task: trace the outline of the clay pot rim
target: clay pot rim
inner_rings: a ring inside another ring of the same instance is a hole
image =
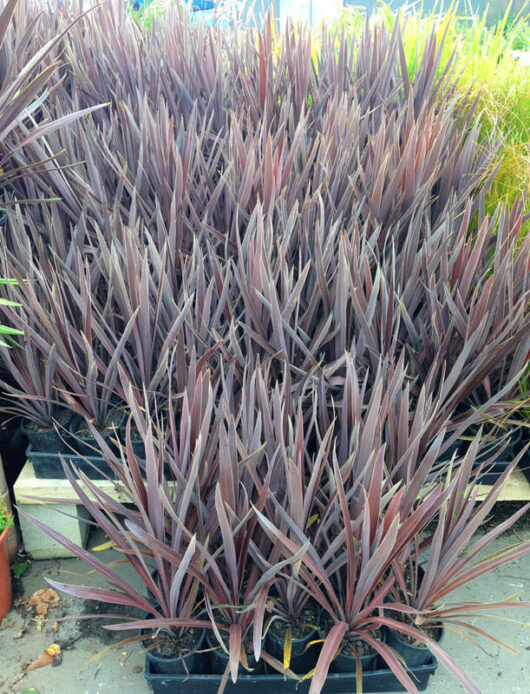
[[[7,526],[0,534],[0,545],[3,544],[4,541],[7,540],[7,536],[11,527],[12,526]]]

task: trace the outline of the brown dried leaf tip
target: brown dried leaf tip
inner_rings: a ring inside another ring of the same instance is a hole
[[[28,666],[25,671],[28,671],[42,667],[50,664],[62,657],[61,647],[57,644],[52,644],[38,655]]]

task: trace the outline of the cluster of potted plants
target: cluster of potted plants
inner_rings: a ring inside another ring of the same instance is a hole
[[[131,614],[106,628],[136,630],[147,651],[147,675],[158,693],[175,681],[218,687],[250,677],[291,689],[305,677],[313,694],[332,681],[345,688],[400,685],[412,693],[425,686],[438,658],[470,692],[478,691],[442,645],[443,630],[454,623],[486,636],[468,617],[487,607],[481,603],[447,603],[450,591],[530,550],[526,542],[485,558],[478,555],[528,508],[478,539],[474,539],[524,449],[498,475],[485,501],[477,503],[479,486],[499,453],[484,445],[488,427],[508,420],[522,403],[517,392],[529,355],[530,238],[522,239],[523,202],[485,214],[483,200],[493,176],[498,141],[479,142],[479,116],[456,96],[451,64],[437,78],[442,52],[434,33],[428,38],[414,80],[407,75],[399,21],[391,34],[368,24],[359,39],[323,28],[314,59],[310,32],[288,24],[278,36],[269,17],[261,31],[239,27],[207,28],[171,7],[165,24],[143,33],[118,2],[95,9],[65,33],[76,8],[36,17],[32,5],[16,17],[33,28],[38,46],[58,34],[57,55],[68,56],[67,66],[47,78],[53,96],[36,106],[40,122],[70,120],[38,141],[13,143],[12,162],[28,172],[13,183],[5,233],[0,239],[0,275],[13,280],[1,289],[10,305],[0,306],[2,323],[19,332],[16,345],[0,346],[7,411],[23,416],[34,462],[54,457],[57,470],[69,479],[84,506],[146,586],[141,592],[93,555],[51,529],[36,524],[106,577],[107,588],[53,585],[81,597],[130,606]],[[99,491],[94,476],[109,476],[126,494],[129,504],[120,504]],[[55,428],[60,437],[51,443],[44,432]]]
[[[310,692],[319,692],[328,678],[350,691],[363,679],[368,690],[378,691],[391,674],[410,693],[423,688],[434,669],[434,654],[470,692],[478,691],[452,657],[442,648],[443,629],[452,626],[498,641],[473,622],[477,612],[515,606],[528,609],[529,603],[510,600],[495,603],[451,602],[446,598],[454,589],[530,551],[528,541],[482,556],[494,540],[528,510],[528,504],[500,525],[477,537],[517,460],[498,479],[484,501],[477,503],[478,486],[473,465],[481,439],[477,437],[456,471],[448,469],[439,481],[428,485],[430,462],[436,459],[442,438],[406,483],[395,486],[385,466],[385,445],[379,436],[371,446],[356,447],[342,459],[333,437],[334,424],[321,433],[317,397],[308,409],[312,417],[305,423],[301,414],[289,414],[284,388],[257,403],[264,377],[259,370],[246,378],[239,408],[229,408],[227,394],[215,408],[212,384],[207,376],[200,376],[183,392],[183,413],[177,418],[170,407],[167,430],[131,403],[137,428],[145,433],[145,461],[134,455],[129,423],[124,454],[116,456],[96,431],[105,458],[128,493],[128,505],[112,501],[84,473],[65,470],[80,499],[145,586],[144,594],[93,555],[39,522],[41,528],[104,576],[107,587],[98,589],[49,581],[53,587],[79,597],[131,607],[130,618],[107,612],[107,630],[138,630],[147,654],[146,675],[157,692],[167,691],[177,683],[214,692],[230,678],[245,690],[248,678],[293,691],[295,682],[312,675]],[[362,440],[373,435],[370,417],[355,424]],[[310,444],[315,434],[320,445]],[[266,416],[276,410],[275,421]]]

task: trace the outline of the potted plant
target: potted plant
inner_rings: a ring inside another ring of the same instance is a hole
[[[111,585],[110,589],[85,588],[49,581],[54,587],[80,597],[129,606],[145,613],[106,627],[115,630],[141,629],[139,637],[147,648],[148,672],[152,675],[204,670],[202,659],[197,663],[193,654],[203,650],[204,629],[215,635],[212,642],[218,652],[206,657],[211,673],[216,671],[216,660],[222,664],[223,674],[236,680],[240,662],[252,670],[245,648],[255,617],[256,605],[264,605],[270,585],[278,571],[301,558],[300,552],[276,565],[260,568],[259,555],[253,545],[263,533],[251,507],[239,521],[235,521],[232,492],[243,492],[236,477],[234,487],[227,486],[230,475],[227,459],[214,457],[216,449],[202,443],[208,430],[212,440],[211,421],[213,411],[212,390],[207,377],[199,374],[191,389],[202,406],[202,412],[191,403],[186,420],[181,426],[195,432],[195,441],[173,448],[167,465],[179,484],[170,489],[165,472],[164,458],[169,454],[165,434],[148,418],[144,429],[145,461],[139,461],[134,454],[128,429],[126,443],[127,465],[117,458],[98,433],[96,437],[108,461],[134,498],[134,507],[110,501],[83,472],[65,465],[65,473],[95,522],[104,530],[118,550],[122,551],[149,591],[150,599],[141,595],[89,552],[76,546],[56,531],[33,519],[35,524],[102,574]],[[212,488],[207,480],[223,468],[226,472]],[[147,557],[155,560],[156,576],[146,563]],[[207,495],[210,487],[214,495],[211,506]],[[140,473],[140,465],[145,467],[145,485]],[[86,490],[78,483],[75,472],[83,482]],[[223,500],[221,489],[228,495]],[[267,497],[265,486],[262,499]],[[152,641],[149,632],[156,636]]]
[[[212,627],[205,613],[201,587],[205,581],[195,536],[187,529],[174,524],[174,518],[182,519],[183,525],[192,529],[197,520],[191,501],[199,470],[200,454],[196,460],[185,483],[177,487],[177,498],[173,497],[166,481],[161,479],[163,447],[155,445],[151,432],[146,441],[147,488],[139,475],[138,462],[128,442],[130,471],[133,475],[129,489],[132,494],[137,494],[135,508],[116,502],[109,504],[105,494],[81,471],[74,469],[90,494],[86,493],[69,466],[65,465],[65,473],[95,522],[104,530],[116,548],[121,551],[142,582],[151,597],[146,597],[97,558],[55,531],[32,519],[42,529],[101,574],[109,587],[104,589],[75,586],[49,581],[56,588],[82,598],[129,606],[132,612],[123,622],[123,614],[117,622],[105,628],[134,630],[145,647],[149,670],[155,674],[170,674],[183,673],[202,667],[195,662],[195,655],[204,649],[204,629]],[[109,465],[116,465],[116,474],[120,475],[124,468],[97,433],[109,457]],[[155,560],[156,576],[146,562]],[[147,498],[152,499],[148,506],[143,505]],[[112,618],[112,612],[102,617]],[[135,485],[136,474],[140,482]]]
[[[9,404],[2,408],[5,413],[22,417],[21,428],[31,447],[31,452],[56,454],[69,452],[68,441],[68,426],[73,413],[59,404],[55,384],[56,351],[54,344],[45,358],[31,337],[31,331],[26,331],[25,336],[18,348],[7,351],[0,346],[2,358],[7,367],[12,378],[17,384],[2,382],[0,384],[4,392],[9,398]]]
[[[302,559],[299,571],[305,588],[321,608],[319,633],[322,647],[314,672],[310,692],[320,692],[329,672],[347,673],[359,683],[368,670],[373,668],[379,656],[403,685],[413,692],[416,688],[390,648],[385,644],[386,632],[384,622],[378,613],[395,580],[388,572],[393,561],[432,517],[441,505],[444,497],[442,486],[437,484],[423,500],[408,509],[406,495],[401,491],[391,497],[384,489],[384,457],[382,448],[370,453],[356,484],[351,488],[344,481],[349,480],[353,464],[352,457],[341,469],[335,457],[332,470],[335,489],[327,506],[322,507],[319,522],[319,530]],[[289,538],[260,512],[259,517],[271,540],[282,545],[287,553],[299,551],[304,544],[310,542],[306,534],[298,531],[296,540]]]
[[[387,643],[394,648],[410,667],[427,661],[432,653],[447,664],[446,656],[440,647],[444,626],[454,624],[457,629],[465,628],[491,640],[498,645],[504,645],[492,635],[470,622],[469,618],[491,609],[514,607],[528,608],[530,603],[510,600],[491,603],[467,602],[448,602],[447,597],[453,590],[529,552],[530,542],[521,542],[484,558],[477,559],[478,554],[488,548],[492,542],[528,511],[530,504],[525,505],[508,519],[472,542],[473,535],[484,524],[518,460],[514,460],[497,480],[484,500],[478,504],[480,470],[474,469],[474,457],[479,449],[480,432],[473,442],[454,478],[453,483],[437,517],[434,531],[421,543],[418,537],[393,564],[391,572],[395,580],[383,608],[384,622],[390,629]],[[448,664],[449,668],[465,686],[462,675],[454,665]],[[420,550],[429,552],[422,568],[420,564]]]
[[[319,528],[315,512],[331,448],[333,427],[329,428],[318,447],[305,444],[311,439],[315,424],[313,420],[305,425],[301,407],[292,419],[285,416],[289,434],[286,443],[282,441],[284,429],[279,421],[266,423],[267,431],[265,438],[272,447],[276,446],[278,452],[277,475],[274,484],[270,489],[266,505],[263,511],[287,537],[295,538],[298,532],[305,532],[312,543]],[[276,577],[268,596],[264,624],[265,639],[264,646],[267,653],[283,664],[283,669],[304,675],[314,668],[318,655],[318,636],[320,607],[304,584],[297,563],[285,567]],[[271,541],[269,552],[266,556],[270,566],[278,563],[282,557],[282,544]],[[249,408],[249,401],[245,399],[245,406]]]
[[[13,524],[13,518],[11,514],[4,505],[0,501],[0,621],[6,616],[11,607],[12,598],[11,577],[8,549],[8,533]]]

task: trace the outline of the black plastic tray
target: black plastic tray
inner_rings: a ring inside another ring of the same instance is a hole
[[[192,674],[188,675],[169,675],[155,674],[149,671],[149,664],[146,660],[145,677],[155,694],[216,694],[221,680],[221,675]],[[311,683],[309,679],[301,683],[276,674],[258,675],[240,674],[235,685],[230,678],[225,691],[234,694],[307,694]],[[386,692],[405,691],[405,689],[388,668],[363,672],[363,692]],[[355,674],[335,674],[329,673],[322,694],[353,694],[357,691]],[[438,664],[434,656],[431,661],[424,665],[412,668],[408,670],[418,690],[423,692],[427,687],[430,676],[436,671]]]
[[[26,450],[26,459],[33,464],[36,477],[42,479],[67,479],[61,459],[62,458],[68,466],[74,466],[85,473],[89,479],[95,480],[110,477],[114,479],[115,477],[110,467],[101,456],[82,456],[71,453],[61,454],[45,453],[35,452],[29,444]]]

